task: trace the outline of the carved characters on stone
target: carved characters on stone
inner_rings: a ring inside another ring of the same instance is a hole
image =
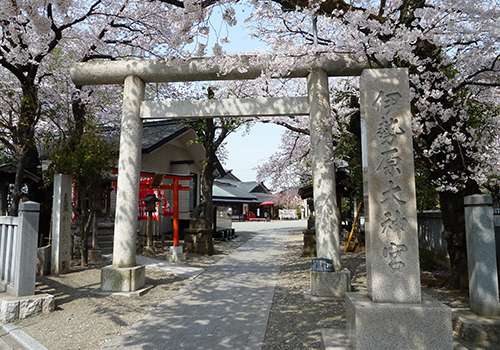
[[[390,246],[384,247],[383,254],[383,258],[388,258],[391,260],[388,264],[391,268],[393,272],[401,272],[405,264],[401,259],[402,253],[408,250],[407,246],[403,244],[397,244],[393,242],[390,242]]]
[[[383,177],[387,179],[387,184],[383,190],[379,202],[383,207],[383,217],[379,218],[381,233],[390,241],[390,245],[386,246],[383,251],[383,258],[389,258],[388,264],[394,272],[401,272],[405,264],[402,260],[402,253],[406,251],[407,247],[403,244],[399,244],[393,241],[394,239],[401,240],[404,232],[408,225],[408,221],[404,214],[403,208],[406,203],[406,201],[400,192],[402,192],[400,176],[402,173],[401,162],[399,137],[405,137],[406,132],[401,126],[398,119],[393,112],[401,100],[401,94],[396,91],[379,91],[372,106],[377,113],[380,120],[377,125],[376,134],[378,138],[380,161],[377,166],[376,171]]]

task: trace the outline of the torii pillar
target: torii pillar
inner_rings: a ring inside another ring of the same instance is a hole
[[[346,292],[350,292],[350,273],[347,269],[341,270],[340,255],[339,214],[338,216],[335,176],[332,127],[330,120],[331,115],[329,98],[328,75],[324,70],[316,69],[307,76],[307,83],[310,112],[310,136],[313,155],[312,165],[313,175],[313,190],[315,214],[315,229],[316,235],[317,257],[321,259],[327,259],[332,262],[333,271],[320,271],[314,268],[311,269],[311,295],[325,297],[344,297]]]
[[[142,131],[143,125],[140,115],[140,110],[145,94],[145,83],[137,76],[126,76],[124,83],[123,108],[122,114],[120,142],[120,151],[118,167],[118,185],[114,235],[113,256],[113,266],[103,267],[101,271],[101,287],[103,291],[124,292],[135,291],[145,286],[145,265],[136,266],[136,241],[139,192],[142,139]]]

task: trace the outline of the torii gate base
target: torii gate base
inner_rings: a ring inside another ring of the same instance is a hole
[[[145,286],[145,265],[139,265],[137,266],[120,268],[115,266],[106,266],[101,269],[101,287],[102,291],[115,292],[131,292],[139,290]]]

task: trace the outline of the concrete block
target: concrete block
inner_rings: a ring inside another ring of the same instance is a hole
[[[500,344],[500,316],[479,316],[469,309],[453,309],[453,329],[461,339],[486,346],[491,346],[491,344]]]
[[[425,295],[421,303],[374,303],[366,294],[358,293],[347,293],[346,303],[347,323],[347,328],[349,339],[354,349],[359,350],[386,350],[400,349],[411,350],[415,349],[438,350],[453,350],[452,313],[452,309]]]
[[[51,246],[49,245],[47,246],[41,247],[37,249],[37,275],[41,276],[50,275],[51,269]]]
[[[338,272],[328,272],[312,271],[312,269],[310,273],[311,279],[311,295],[321,297],[336,297],[341,298],[345,297],[346,293],[351,291],[351,280],[350,271],[346,269]]]
[[[19,304],[19,300],[2,300],[0,305],[0,321],[4,323],[8,323],[16,321],[19,319],[19,310],[20,306]]]
[[[469,285],[470,307],[473,312],[481,316],[495,316],[500,315],[499,290],[496,252],[492,202],[492,197],[478,194],[464,197],[466,230]]]
[[[55,310],[55,297],[52,295],[47,294],[43,299],[42,306],[42,313],[47,313],[51,312]]]
[[[135,267],[130,269],[130,277],[131,275],[130,284],[130,291],[135,291],[140,289],[144,287],[145,285],[145,266],[137,266]]]
[[[19,305],[19,319],[22,319],[37,315],[42,313],[42,307],[43,299],[41,298],[33,298],[28,299],[20,300]]]
[[[12,322],[25,318],[37,315],[43,312],[52,312],[55,308],[55,300],[53,295],[47,294],[39,294],[19,297],[2,293],[0,296],[0,321],[5,323]]]
[[[186,255],[183,251],[183,246],[179,245],[181,246],[170,246],[169,250],[169,254],[167,256],[167,260],[170,262],[186,261]]]
[[[7,286],[7,292],[15,296],[28,296],[33,295],[35,291],[36,273],[37,245],[38,238],[39,210],[40,204],[33,202],[25,202],[20,204],[19,209],[19,223],[18,230],[19,234],[16,239],[15,250],[13,262],[15,271],[13,281],[11,281],[12,285]]]
[[[127,292],[136,290],[145,286],[145,266],[139,266],[120,268],[112,266],[106,266],[101,269],[101,288],[103,291],[118,292]]]

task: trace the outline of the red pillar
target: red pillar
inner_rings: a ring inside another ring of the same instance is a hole
[[[178,247],[179,243],[179,181],[178,179],[174,179],[173,198],[173,245]]]

